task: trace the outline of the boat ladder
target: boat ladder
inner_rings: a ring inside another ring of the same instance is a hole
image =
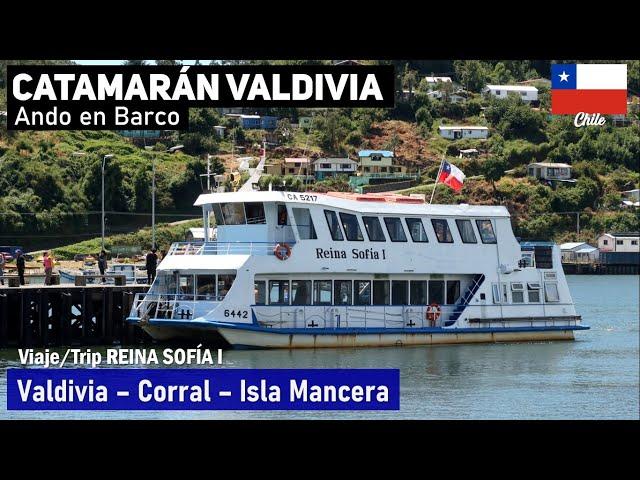
[[[472,282],[466,290],[464,294],[460,299],[456,305],[449,319],[445,322],[444,326],[449,326],[453,325],[464,311],[469,303],[473,298],[485,279],[485,274],[476,274],[474,277]]]

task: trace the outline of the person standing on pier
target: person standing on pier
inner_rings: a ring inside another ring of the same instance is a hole
[[[99,255],[98,260],[98,266],[100,273],[102,277],[102,283],[106,283],[105,277],[104,277],[106,269],[107,269],[107,262],[106,251],[102,250]]]
[[[6,264],[6,261],[4,256],[3,253],[0,252],[0,284],[3,285],[4,285],[4,268]]]
[[[156,277],[158,258],[155,247],[146,255],[147,284],[151,285]]]
[[[43,255],[43,264],[45,272],[45,285],[51,285],[51,281],[53,266],[53,259],[49,256],[48,252],[44,252]]]
[[[25,259],[23,255],[21,250],[17,250],[16,253],[17,257],[16,258],[16,262],[18,273],[20,284],[21,285],[25,285],[25,281],[24,276],[26,266],[25,263]]]

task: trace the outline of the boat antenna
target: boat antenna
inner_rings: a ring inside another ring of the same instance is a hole
[[[439,179],[440,175],[443,165],[445,157],[445,155],[443,154],[435,181],[432,193],[429,204],[431,205]]]

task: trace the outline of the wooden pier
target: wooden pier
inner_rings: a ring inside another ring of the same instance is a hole
[[[20,287],[0,286],[0,347],[15,346],[37,347],[83,345],[107,345],[118,344],[127,345],[151,343],[151,338],[138,327],[125,323],[136,293],[144,293],[149,289],[148,285],[106,285],[102,284],[82,286],[68,285],[56,285],[48,286],[34,284]]]

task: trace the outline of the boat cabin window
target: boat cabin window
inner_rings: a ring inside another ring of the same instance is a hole
[[[291,299],[292,297],[291,305],[311,305],[311,294],[312,284],[311,280],[292,280],[291,285]]]
[[[392,281],[392,305],[408,305],[408,296],[409,292],[408,285],[408,281],[404,280],[397,281]]]
[[[330,229],[332,239],[335,241],[342,241],[343,237],[342,232],[340,228],[336,213],[331,210],[324,210],[325,215],[328,225],[329,231]]]
[[[558,287],[557,283],[553,282],[545,282],[545,302],[560,302],[559,296]]]
[[[388,280],[373,280],[373,305],[390,305],[390,286]]]
[[[536,282],[527,282],[528,302],[531,303],[540,303],[540,287],[541,289],[540,283]]]
[[[158,290],[157,291],[161,293],[165,293],[174,294],[176,291],[176,276],[172,273],[167,272],[159,274],[156,281]]]
[[[456,303],[460,296],[460,280],[448,280],[446,284],[447,288],[446,297],[446,304],[452,305]]]
[[[476,220],[476,223],[482,242],[486,244],[496,244],[496,237],[493,226],[491,220],[486,220]]]
[[[405,233],[403,229],[402,224],[399,218],[393,217],[385,217],[384,220],[386,225],[387,231],[392,242],[406,242],[407,240]]]
[[[214,214],[216,223],[216,225],[225,225],[220,204],[212,204],[212,210]]]
[[[363,241],[364,239],[360,228],[358,222],[356,215],[341,212],[340,216],[342,224],[347,240],[352,241]]]
[[[218,275],[217,288],[217,293],[218,301],[223,301],[232,286],[236,276],[235,274],[222,274]]]
[[[385,242],[386,240],[378,217],[374,217],[362,216],[366,231],[370,241],[375,242]]]
[[[431,221],[437,238],[439,243],[453,243],[453,238],[446,219],[432,219]]]
[[[442,280],[431,280],[428,282],[429,292],[428,290],[429,298],[429,303],[435,303],[441,305],[445,303],[445,282]]]
[[[427,305],[428,301],[427,290],[427,280],[423,281],[410,281],[410,305]]]
[[[269,280],[269,305],[289,305],[289,280]]]
[[[351,305],[352,301],[352,284],[351,280],[334,280],[334,297],[336,305]]]
[[[222,203],[221,207],[224,219],[224,225],[242,225],[246,224],[245,212],[243,203]]]
[[[266,224],[266,220],[264,208],[264,204],[261,202],[249,202],[244,204],[245,208],[246,218],[247,224]]]
[[[429,242],[422,222],[420,218],[406,218],[405,220],[409,231],[413,241],[420,243]]]
[[[314,304],[319,305],[332,305],[332,280],[321,280],[314,282]]]
[[[255,305],[266,305],[266,281],[254,281],[254,301]]]
[[[196,294],[198,300],[215,300],[216,279],[214,275],[197,275],[196,280],[196,287],[197,289]]]
[[[512,303],[524,303],[524,288],[522,283],[511,283],[511,287]]]
[[[456,219],[456,224],[461,237],[463,243],[477,243],[477,241],[473,228],[472,224],[470,220],[460,219]]]
[[[279,204],[277,207],[277,225],[280,226],[284,226],[288,224],[288,215],[286,205]]]
[[[354,305],[371,305],[371,281],[367,280],[359,280],[354,282]]]
[[[179,275],[178,289],[179,299],[186,300],[193,300],[194,290],[194,275]]]
[[[300,240],[313,239],[317,239],[317,237],[313,222],[308,208],[292,208],[293,213],[299,236]]]

